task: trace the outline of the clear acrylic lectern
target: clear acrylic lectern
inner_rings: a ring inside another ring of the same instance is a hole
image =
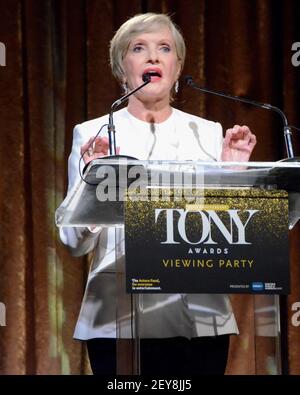
[[[117,286],[117,308],[116,318],[117,340],[117,374],[140,374],[140,340],[143,335],[143,319],[149,312],[149,306],[145,307],[143,301],[144,293],[126,293],[124,218],[125,197],[129,186],[133,184],[139,175],[139,189],[143,188],[147,191],[152,188],[172,189],[176,188],[229,189],[250,190],[254,188],[268,191],[277,190],[288,191],[289,214],[287,231],[293,227],[300,217],[300,162],[250,162],[246,163],[212,162],[144,161],[109,158],[92,161],[87,168],[84,178],[56,211],[56,222],[57,226],[78,227],[86,227],[92,225],[99,225],[104,228],[111,227],[115,229],[115,254],[116,264],[115,279]],[[281,374],[281,353],[282,325],[280,315],[280,297],[274,292],[270,294],[255,294],[253,315],[255,324],[255,360],[257,374]],[[270,372],[266,367],[266,360],[274,361]],[[155,309],[160,306],[153,306],[155,318]],[[179,175],[188,175],[185,179]],[[139,212],[139,206],[137,206],[137,217]],[[151,250],[144,253],[151,254]]]

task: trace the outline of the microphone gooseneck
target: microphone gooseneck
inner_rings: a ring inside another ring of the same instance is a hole
[[[273,106],[270,104],[258,102],[250,99],[215,91],[205,88],[200,86],[194,82],[192,76],[185,76],[184,78],[186,85],[200,91],[218,96],[237,101],[252,105],[257,107],[275,111],[281,116],[284,126],[284,136],[287,155],[289,159],[294,158],[292,143],[292,133],[291,128],[288,124],[287,118],[283,111],[277,107]]]
[[[110,155],[116,156],[116,146],[115,131],[115,127],[113,121],[113,112],[133,94],[142,88],[146,85],[151,82],[151,77],[149,73],[144,73],[142,77],[143,83],[143,84],[139,86],[122,97],[114,102],[113,102],[109,116],[108,130],[109,140],[109,145]]]

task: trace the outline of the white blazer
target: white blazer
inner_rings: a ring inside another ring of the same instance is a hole
[[[208,161],[220,159],[223,139],[221,125],[174,109],[171,116],[164,122],[157,124],[150,124],[134,117],[124,108],[114,113],[114,122],[116,130],[116,142],[120,149],[120,154],[132,156],[138,159],[150,159]],[[60,236],[63,243],[68,246],[74,256],[80,256],[95,251],[78,320],[75,331],[74,337],[82,340],[101,337],[116,338],[116,312],[115,245],[123,239],[124,235],[122,228],[116,231],[112,228],[97,229],[93,232],[86,228],[66,228],[60,228]],[[189,338],[201,336],[213,336],[229,333],[239,333],[228,295],[186,294],[146,294],[141,297],[143,301],[142,337],[149,338],[184,336]],[[96,135],[102,125],[108,122],[108,115],[77,125],[74,129],[73,144],[68,163],[68,174],[69,178],[68,195],[72,192],[80,180],[78,165],[80,157],[80,147],[87,142],[90,137]],[[124,320],[122,337],[131,338],[130,319]]]

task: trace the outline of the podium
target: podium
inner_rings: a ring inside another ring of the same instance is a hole
[[[88,165],[84,178],[68,196],[56,211],[56,226],[83,227],[94,225],[114,229],[115,235],[116,324],[117,342],[117,374],[140,374],[140,341],[145,332],[144,323],[157,313],[158,304],[145,306],[145,294],[198,294],[249,293],[254,295],[255,351],[256,374],[282,374],[284,362],[285,325],[284,298],[289,292],[288,245],[288,230],[293,228],[300,217],[300,162],[250,162],[244,163],[228,162],[150,161],[129,160],[116,158],[95,160]],[[150,241],[153,231],[149,218],[154,218],[158,225],[160,213],[170,206],[171,214],[166,214],[165,219],[182,224],[189,217],[188,231],[180,232],[180,225],[172,234],[165,228],[159,231],[165,237],[157,242],[157,235]],[[162,254],[175,248],[168,259],[160,259],[163,263],[161,273],[156,261],[151,265],[143,265],[140,255],[135,256],[136,250],[142,252],[146,263],[149,256],[160,257],[159,248],[166,248]],[[220,279],[212,282],[212,270],[189,271],[179,267],[191,264],[200,266],[206,265],[214,270]],[[173,270],[172,284],[168,284],[169,276],[163,272],[169,265],[182,269],[179,275]],[[264,255],[264,247],[276,250],[272,267]],[[179,259],[183,244],[186,252],[193,254],[196,250],[198,259]],[[248,238],[247,234],[252,218],[257,218],[263,212],[260,222],[255,222]],[[204,224],[218,228],[204,233]],[[228,257],[227,243],[231,244],[233,256]],[[256,259],[245,259],[249,250]],[[193,231],[194,224],[200,219],[199,226]],[[272,233],[264,240],[263,235],[268,231]],[[221,242],[217,241],[217,233],[221,233]],[[225,221],[222,216],[225,212],[229,219]],[[207,254],[217,254],[205,260]],[[239,254],[243,259],[238,260],[234,254]],[[254,200],[257,205],[249,209]],[[253,265],[260,269],[251,271]]]

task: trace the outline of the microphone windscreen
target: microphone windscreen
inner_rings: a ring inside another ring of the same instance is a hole
[[[193,82],[193,80],[192,76],[188,76],[190,75],[184,77],[185,84],[186,83],[188,85],[192,84]]]
[[[151,77],[149,73],[144,73],[142,77],[142,79],[144,82],[148,82],[151,81]]]

